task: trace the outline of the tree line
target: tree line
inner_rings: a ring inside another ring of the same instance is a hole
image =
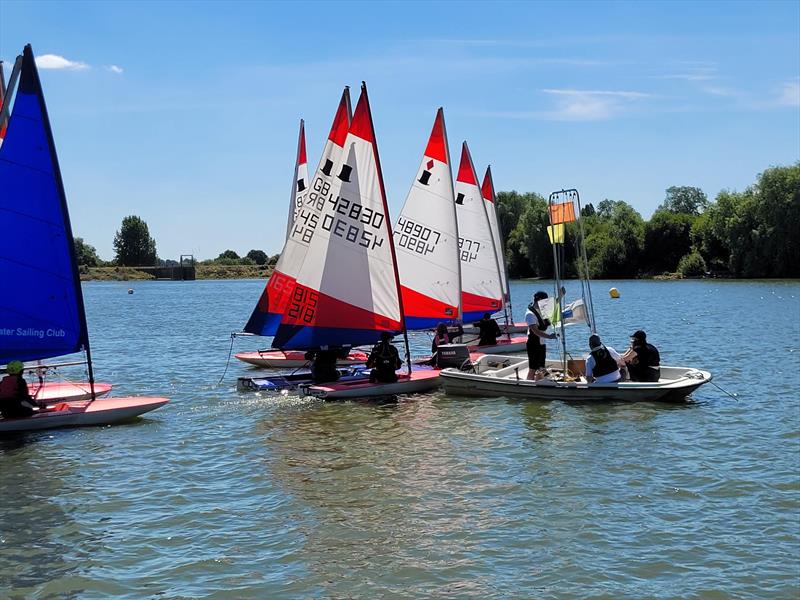
[[[664,200],[648,222],[625,201],[605,199],[595,206],[590,203],[582,207],[581,218],[589,267],[589,276],[595,278],[630,278],[675,273],[688,277],[711,275],[750,278],[773,277],[800,278],[800,161],[792,166],[769,168],[759,175],[755,183],[742,192],[723,190],[712,203],[700,188],[676,185],[667,189]],[[546,199],[537,193],[499,192],[497,209],[510,277],[553,277],[553,255],[546,228],[549,223]],[[567,226],[566,269],[568,276],[577,276],[576,246],[568,240],[576,240],[578,224],[570,222]]]
[[[800,166],[799,162],[791,166],[770,168],[759,174],[755,183],[741,192],[723,190],[712,203],[700,188],[676,185],[667,189],[664,201],[647,222],[631,205],[622,200],[605,199],[594,206],[591,202],[582,207],[581,224],[584,231],[590,278],[625,278],[677,273],[687,277],[711,275],[749,278],[772,277],[800,278]],[[510,277],[553,277],[553,252],[547,233],[548,217],[547,200],[539,194],[511,191],[497,194],[497,213]],[[94,247],[75,237],[75,247],[79,265],[92,266],[114,265],[129,266],[178,265],[177,261],[165,261],[157,257],[155,240],[151,237],[146,222],[136,215],[124,218],[114,238],[115,259],[109,263],[101,261]],[[199,263],[215,265],[275,265],[279,256],[252,249],[243,256],[228,248],[216,258]],[[567,276],[578,276],[576,256],[577,223],[568,223],[565,248]]]
[[[78,265],[84,267],[113,266],[178,266],[178,261],[161,259],[157,255],[155,239],[151,236],[146,222],[138,216],[131,215],[124,218],[120,228],[116,233],[114,239],[115,258],[111,261],[103,261],[98,255],[95,247],[87,243],[80,236],[74,239],[75,250]],[[198,264],[223,265],[273,265],[277,263],[279,255],[270,256],[261,250],[252,249],[244,256],[240,256],[234,251],[229,249],[223,252],[216,258],[202,261]]]

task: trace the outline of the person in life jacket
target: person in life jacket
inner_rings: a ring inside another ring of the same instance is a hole
[[[436,328],[432,342],[431,348],[431,352],[434,356],[438,351],[438,347],[441,345],[450,344],[451,341],[447,326],[445,323],[439,323]]]
[[[27,383],[23,377],[24,364],[20,361],[12,361],[7,364],[6,370],[7,374],[0,382],[0,414],[6,419],[28,417],[34,414],[34,409],[40,406],[29,394]]]
[[[528,336],[526,345],[526,349],[528,357],[528,379],[534,379],[537,371],[544,368],[546,357],[546,347],[543,340],[548,339],[555,339],[557,335],[547,333],[547,330],[550,325],[549,319],[543,318],[538,303],[541,300],[548,298],[547,292],[541,291],[537,291],[533,296],[532,301],[525,314],[525,320],[528,327]]]
[[[373,348],[367,362],[367,367],[372,369],[370,373],[369,379],[371,383],[392,383],[397,381],[398,377],[396,371],[402,364],[397,348],[391,344],[392,334],[384,330],[380,336],[380,340]]]
[[[621,380],[620,366],[624,364],[621,356],[611,347],[606,347],[602,342],[598,335],[592,334],[589,339],[590,354],[586,361],[585,369],[587,382],[593,383],[613,383]]]
[[[497,345],[497,337],[501,335],[502,333],[500,328],[496,321],[492,319],[490,313],[486,312],[481,320],[475,323],[474,326],[478,327],[480,332],[479,335],[478,345]]]
[[[638,330],[631,335],[631,341],[629,349],[621,356],[626,365],[631,380],[639,382],[657,382],[660,377],[660,356],[658,350],[651,344],[647,343],[646,333],[642,330]]]
[[[337,369],[337,360],[346,358],[349,353],[348,349],[344,348],[339,348],[331,349],[325,346],[315,350],[311,350],[305,353],[305,359],[312,361],[311,370],[314,383],[323,383],[335,381],[339,379],[340,375]]]

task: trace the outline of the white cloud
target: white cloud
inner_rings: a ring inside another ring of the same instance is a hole
[[[635,101],[651,98],[652,94],[630,91],[587,90],[564,89],[544,89],[543,92],[556,98],[556,109],[541,114],[541,118],[552,120],[577,121],[607,120],[625,111],[626,107]]]
[[[778,106],[800,107],[800,80],[797,80],[784,83],[778,95],[777,102]]]
[[[108,65],[107,70],[113,73],[118,74],[122,74],[124,71],[124,69],[116,65]]]
[[[72,61],[58,55],[52,54],[44,54],[36,57],[36,64],[41,69],[68,70],[84,70],[89,68],[88,64],[82,62]]]

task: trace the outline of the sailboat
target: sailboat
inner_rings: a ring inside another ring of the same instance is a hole
[[[461,159],[455,186],[459,239],[459,256],[461,264],[462,308],[464,324],[477,321],[486,313],[494,313],[505,309],[508,295],[504,264],[496,249],[499,242],[499,229],[494,233],[483,193],[479,187],[477,177],[466,140],[462,145]],[[493,346],[478,346],[478,350],[483,353],[507,353],[524,351],[527,340],[525,336],[508,336]],[[493,202],[490,210],[494,214]]]
[[[297,273],[306,256],[313,237],[321,219],[321,214],[335,177],[334,166],[339,161],[352,117],[349,90],[346,86],[343,92],[320,160],[312,181],[308,180],[304,127],[301,119],[296,165],[285,244],[278,261],[244,329],[247,334],[262,336],[274,336],[285,311],[287,310],[294,291]],[[235,358],[254,366],[269,368],[297,368],[309,365],[304,352],[269,348],[252,352],[235,353]],[[364,352],[353,351],[338,362],[343,366],[362,364],[368,359]]]
[[[487,166],[481,187],[481,192],[488,215],[494,243],[497,260],[500,266],[501,286],[504,293],[504,322],[499,324],[501,331],[507,334],[527,332],[527,324],[523,322],[514,323],[511,297],[504,245],[499,225],[497,210],[497,199],[490,166]],[[477,328],[471,325],[464,325],[464,332],[469,334],[478,332]]]
[[[6,132],[0,151],[0,242],[0,278],[5,284],[0,298],[0,364],[15,360],[35,361],[84,351],[89,375],[89,399],[79,401],[67,399],[29,417],[17,419],[0,419],[0,432],[25,431],[67,426],[107,424],[127,420],[167,404],[167,398],[99,398],[95,386],[85,311],[65,193],[39,77],[31,47],[27,45],[15,64],[0,114],[8,115]],[[64,397],[43,396],[56,401]],[[13,98],[13,110],[7,110]]]
[[[375,343],[382,331],[404,335],[407,364],[410,354],[404,316],[403,299],[391,226],[366,85],[362,83],[361,94],[344,143],[344,150],[336,168],[337,174],[321,213],[321,222],[314,235],[296,280],[292,301],[279,326],[274,343],[278,348],[308,349],[326,346],[361,345]],[[392,395],[426,391],[438,386],[438,372],[431,369],[413,369],[409,363],[407,370],[393,383],[372,383],[368,381],[348,381],[302,387],[303,393],[326,399],[341,399]]]
[[[479,358],[473,365],[473,372],[467,373],[454,369],[444,369],[440,376],[447,394],[461,396],[475,396],[514,397],[541,400],[634,402],[632,401],[680,401],[712,379],[712,373],[690,367],[672,366],[660,366],[660,379],[655,382],[620,381],[612,383],[588,382],[585,376],[585,361],[581,359],[570,359],[566,346],[566,312],[560,306],[562,293],[556,292],[555,311],[562,313],[557,324],[560,331],[559,360],[547,360],[548,376],[538,379],[532,378],[527,357],[516,357],[489,355]],[[593,307],[584,234],[580,217],[580,198],[576,189],[555,191],[549,198],[550,225],[548,231],[552,243],[555,273],[554,290],[562,290],[564,256],[565,224],[577,221],[581,284],[581,301],[582,313],[590,330],[597,331]]]

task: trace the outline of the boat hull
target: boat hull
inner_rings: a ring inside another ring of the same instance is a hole
[[[45,382],[40,386],[38,383],[28,384],[29,392],[35,400],[42,402],[53,403],[69,401],[76,401],[89,400],[91,397],[91,390],[89,384],[86,382],[75,383],[71,382]],[[95,398],[100,398],[107,395],[112,389],[112,384],[104,383],[94,383]]]
[[[51,411],[38,413],[30,417],[18,419],[0,419],[0,434],[7,433],[39,430],[68,427],[106,425],[128,421],[165,405],[169,399],[156,397],[116,397],[100,399],[93,401],[73,401],[67,402],[63,410]]]
[[[305,358],[305,353],[301,351],[289,351],[272,350],[268,351],[262,351],[238,353],[234,357],[240,360],[251,365],[263,368],[298,368],[307,366],[312,362]],[[351,351],[347,358],[337,360],[337,365],[342,366],[350,366],[366,363],[368,357],[366,353],[358,351]]]
[[[504,334],[526,333],[528,328],[527,324],[523,322],[521,323],[510,323],[507,325],[504,323],[498,322],[501,332]],[[471,324],[463,325],[463,333],[469,335],[477,335],[480,333],[479,328]]]
[[[588,383],[584,380],[566,382],[547,379],[537,381],[527,380],[527,361],[523,360],[494,372],[484,373],[469,373],[451,369],[444,369],[440,375],[445,392],[449,395],[460,396],[505,397],[547,401],[556,400],[578,402],[674,402],[683,400],[698,388],[713,379],[711,373],[686,367],[661,367],[662,377],[658,382],[651,383],[626,381],[614,383]]]
[[[527,336],[511,336],[513,337],[499,338],[496,345],[469,345],[468,348],[471,353],[494,354],[506,354],[526,352]]]
[[[372,383],[368,381],[342,382],[321,385],[301,387],[302,395],[308,395],[327,400],[345,400],[393,396],[426,392],[438,388],[440,384],[439,375],[440,371],[432,369],[412,371],[411,375],[406,374],[400,375],[398,381],[393,383]]]

